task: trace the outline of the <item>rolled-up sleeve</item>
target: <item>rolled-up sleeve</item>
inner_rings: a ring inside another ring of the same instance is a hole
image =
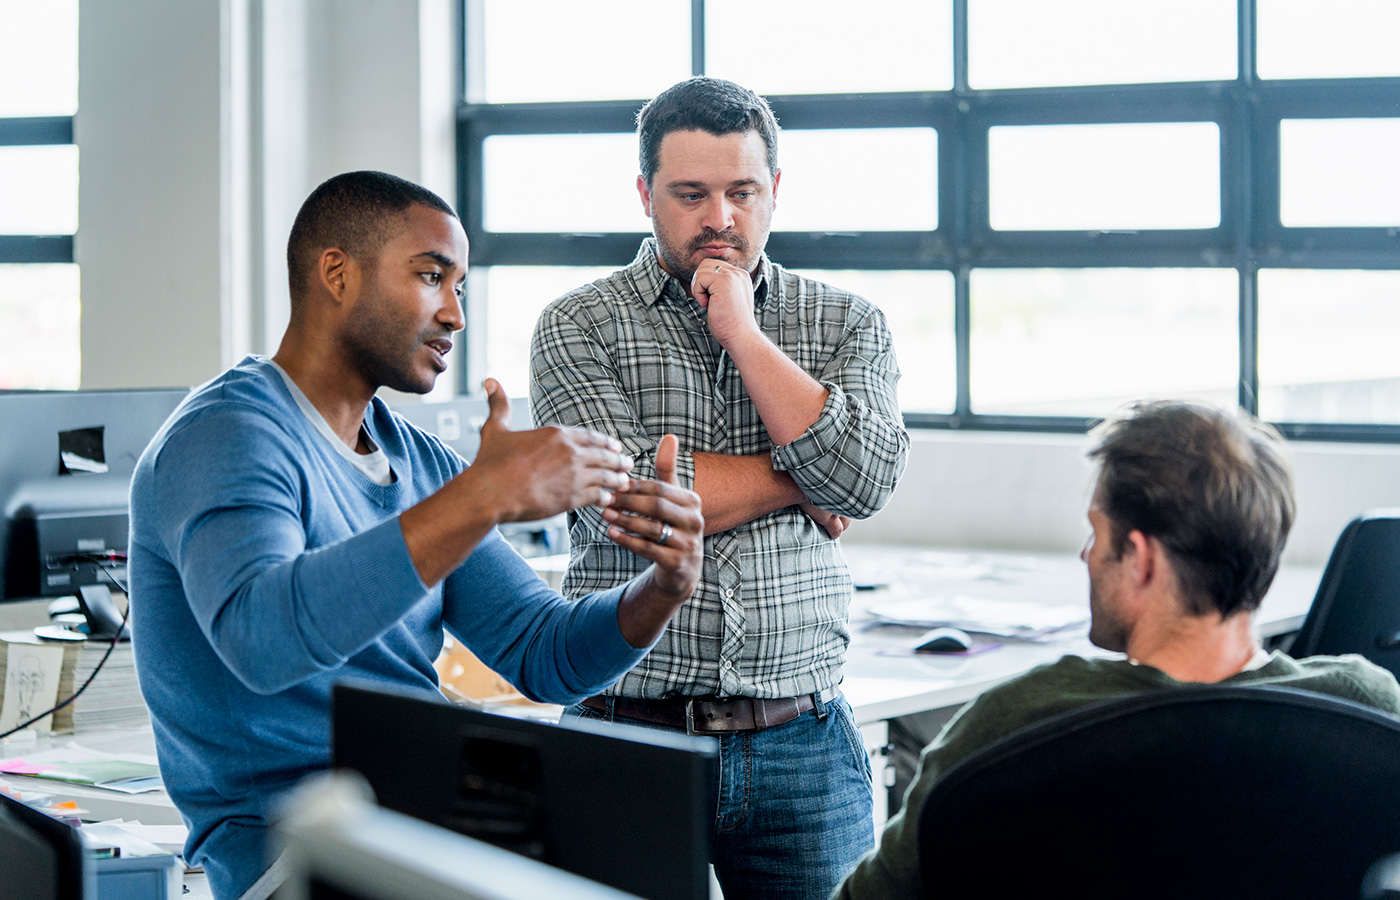
[[[909,437],[903,426],[897,398],[898,369],[891,337],[882,312],[866,302],[851,307],[861,313],[817,378],[830,393],[817,420],[798,439],[772,450],[774,469],[789,473],[813,504],[832,513],[858,519],[866,518],[881,510],[891,497],[907,460]]]

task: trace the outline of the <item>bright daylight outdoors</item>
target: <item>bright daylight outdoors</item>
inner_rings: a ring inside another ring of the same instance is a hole
[[[1049,250],[1034,264],[973,265],[965,272],[888,259],[875,268],[812,264],[802,271],[869,296],[889,318],[903,372],[900,397],[906,412],[947,415],[958,409],[959,365],[966,373],[965,411],[983,415],[1100,416],[1127,400],[1153,394],[1233,400],[1240,396],[1241,271],[1202,254],[1190,264],[1094,257],[1094,236],[1209,233],[1222,227],[1226,134],[1209,110],[1160,117],[1099,91],[1086,121],[1072,118],[1087,86],[1232,82],[1237,76],[1236,0],[967,0],[969,89],[1015,94],[1020,112],[985,127],[983,213],[991,246],[1073,246],[1073,264],[1056,264]],[[855,7],[832,0],[705,0],[704,70],[772,96],[859,94],[875,102],[934,96],[953,88],[953,0],[869,0]],[[1337,263],[1308,268],[1256,253],[1258,412],[1274,422],[1400,424],[1400,253],[1392,270],[1374,270]],[[604,17],[593,7],[559,1],[472,0],[485,38],[469,44],[472,103],[555,104],[644,99],[691,73],[690,0],[615,0]],[[932,246],[949,234],[946,186],[937,179],[953,139],[932,120],[895,127],[791,127],[783,134],[775,233],[818,234],[845,247],[889,233],[923,234]],[[641,233],[650,230],[635,191],[635,140],[631,134],[501,133],[484,139],[481,201],[485,231],[519,235]],[[1371,117],[1310,112],[1278,121],[1277,228],[1332,229],[1400,229],[1400,119],[1394,110]],[[1279,82],[1400,76],[1400,4],[1387,0],[1256,0],[1258,75]],[[78,387],[79,276],[75,265],[0,259],[0,387]],[[71,116],[77,108],[76,0],[0,0],[0,117]],[[559,266],[491,264],[473,279],[472,345],[486,355],[472,364],[519,396],[527,392],[529,338],[538,312],[551,299],[620,265],[582,266],[564,259]],[[74,234],[78,227],[76,146],[0,146],[0,235]],[[960,363],[956,296],[965,284],[965,360]]]

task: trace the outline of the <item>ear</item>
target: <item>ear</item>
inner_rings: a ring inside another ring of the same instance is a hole
[[[645,215],[649,218],[652,218],[651,194],[644,176],[638,175],[636,183],[637,188],[643,207]]]
[[[316,261],[316,274],[319,285],[338,305],[358,291],[358,268],[351,257],[341,249],[332,247],[323,251]]]
[[[781,168],[774,175],[772,187],[773,204],[776,206],[778,191],[781,175]]]
[[[1125,543],[1123,558],[1135,586],[1142,589],[1161,577],[1164,571],[1162,567],[1166,564],[1165,549],[1159,540],[1147,536],[1139,530],[1133,530],[1128,533]]]

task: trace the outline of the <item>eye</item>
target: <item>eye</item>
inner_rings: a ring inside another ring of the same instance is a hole
[[[754,195],[754,191],[748,190],[736,192],[735,195],[736,199],[742,200],[746,200],[750,198]]]
[[[428,284],[435,286],[440,285],[442,278],[442,273],[433,271],[435,272],[424,272],[420,274]]]

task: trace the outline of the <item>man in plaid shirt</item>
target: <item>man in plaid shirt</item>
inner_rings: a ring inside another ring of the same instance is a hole
[[[868,300],[784,270],[764,255],[780,176],[776,158],[777,124],[765,100],[732,82],[700,77],[673,86],[646,105],[638,115],[641,167],[637,188],[653,231],[630,266],[555,300],[541,315],[533,340],[531,400],[536,421],[588,427],[617,437],[635,460],[636,477],[649,477],[659,439],[668,432],[680,437],[679,480],[702,496],[706,538],[702,582],[645,660],[607,692],[569,710],[571,714],[717,736],[722,756],[713,859],[726,898],[825,898],[873,842],[870,765],[839,684],[846,650],[851,578],[836,540],[851,521],[882,509],[902,472],[909,447],[896,400],[897,363],[883,314]],[[609,528],[633,532],[663,543],[669,538],[655,523],[592,508],[570,513],[571,560],[563,591],[571,597],[627,581],[646,563],[607,539]]]

